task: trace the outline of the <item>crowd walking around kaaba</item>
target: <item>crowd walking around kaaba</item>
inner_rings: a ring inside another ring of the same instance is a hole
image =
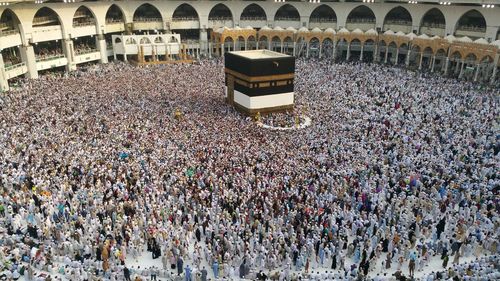
[[[335,64],[325,60],[298,60],[295,82],[296,100],[295,114],[310,116],[313,124],[301,130],[277,131],[262,128],[224,103],[224,67],[220,60],[203,60],[195,63],[137,68],[120,62],[93,66],[65,75],[45,75],[36,80],[21,80],[19,88],[0,95],[0,279],[9,280],[285,280],[500,280],[499,227],[500,92],[498,88],[375,64],[347,63]],[[263,115],[263,122],[273,122],[273,117]]]

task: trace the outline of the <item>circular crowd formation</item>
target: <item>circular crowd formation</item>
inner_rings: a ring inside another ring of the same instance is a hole
[[[260,128],[225,103],[223,63],[219,60],[204,60],[196,63],[138,68],[119,62],[93,66],[65,75],[47,75],[35,80],[22,80],[19,89],[0,94],[0,259],[3,279],[52,280],[172,280],[240,280],[383,280],[413,278],[421,280],[499,280],[499,168],[500,137],[498,124],[499,108],[499,89],[381,65],[307,60],[297,60],[295,84],[296,114],[307,114],[313,124],[300,130],[283,131]],[[269,116],[268,122],[281,122],[279,117]]]

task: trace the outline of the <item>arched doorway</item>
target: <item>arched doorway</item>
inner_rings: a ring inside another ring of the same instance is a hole
[[[308,57],[313,58],[319,58],[320,54],[320,42],[318,38],[316,37],[314,37],[310,39],[309,44]]]
[[[289,36],[287,36],[283,41],[283,53],[290,55],[293,55],[293,50],[294,46],[293,45],[293,41],[291,37]]]
[[[333,57],[333,43],[332,39],[328,38],[325,38],[322,43],[322,57],[329,59]]]
[[[268,38],[265,36],[261,36],[259,39],[258,45],[258,49],[269,49],[269,45]]]
[[[277,52],[281,52],[281,40],[278,36],[274,36],[272,39],[271,44],[271,50]]]
[[[52,26],[61,25],[61,23],[57,14],[51,9],[47,7],[43,7],[37,11],[33,19],[32,26],[33,28],[40,27]]]
[[[260,27],[266,24],[267,18],[266,14],[264,10],[260,5],[256,4],[250,4],[243,10],[240,16],[240,26],[245,26],[249,25],[253,27]]]
[[[247,49],[250,50],[255,50],[257,47],[256,38],[252,35],[248,37],[247,42]]]
[[[285,4],[278,9],[274,17],[275,25],[288,27],[289,26],[295,27],[296,28],[300,28],[300,15],[297,9],[293,6],[289,4]]]
[[[227,52],[234,51],[234,41],[232,37],[226,37],[224,41],[224,52]]]
[[[361,5],[352,10],[349,14],[347,18],[346,25],[346,29],[353,30],[358,28],[364,31],[371,29],[375,29],[376,18],[374,12],[368,7],[364,5]]]
[[[191,5],[184,3],[183,3],[176,8],[172,16],[172,21],[198,21],[199,17],[197,12]]]
[[[312,28],[318,27],[319,28],[325,29],[329,27],[334,29],[336,28],[337,18],[336,14],[330,6],[323,4],[313,10],[310,16],[309,23],[310,23],[309,27]]]
[[[445,36],[445,29],[446,23],[445,18],[443,14],[438,8],[433,8],[426,12],[421,21],[419,33],[422,34],[426,34],[430,36],[435,36],[435,35],[443,37]]]
[[[412,32],[412,19],[411,15],[407,9],[399,6],[390,10],[384,18],[383,31],[391,30],[395,32],[400,31],[405,32],[403,33],[408,33]]]
[[[241,36],[239,36],[237,42],[236,46],[236,50],[246,50],[245,47],[245,38]]]
[[[209,13],[209,18],[208,16],[209,23],[212,28],[227,26],[229,27],[233,26],[233,17],[231,12],[229,8],[225,5],[221,3],[219,3],[212,8]]]
[[[73,17],[73,28],[78,27],[95,25],[95,18],[93,14],[88,8],[84,6],[80,6],[75,13]]]
[[[125,22],[125,18],[122,11],[117,5],[113,4],[114,5],[111,5],[106,13],[105,19],[107,24],[118,23],[123,23]]]
[[[458,20],[455,32],[455,36],[467,36],[473,39],[484,38],[486,33],[486,21],[482,13],[475,9],[469,11],[460,17],[460,19]]]
[[[362,61],[365,62],[372,62],[375,49],[375,44],[374,40],[370,39],[369,39],[363,43],[363,56]]]
[[[161,14],[157,8],[152,5],[148,3],[145,3],[137,8],[134,13],[133,17],[133,21],[136,22],[162,22],[162,18]]]
[[[20,22],[18,18],[14,12],[13,11],[9,9],[5,9],[2,13],[0,17],[0,34],[2,35],[6,35],[16,33],[20,32],[19,31],[19,26]]]

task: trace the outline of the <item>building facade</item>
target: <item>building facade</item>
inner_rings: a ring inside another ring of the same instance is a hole
[[[376,61],[414,66],[478,81],[496,82],[497,78],[500,18],[499,14],[500,1],[492,0],[486,5],[481,1],[456,1],[451,5],[442,5],[437,1],[428,1],[424,4],[410,4],[416,1],[376,1],[372,3],[345,0],[328,2],[313,1],[309,2],[299,1],[276,2],[272,1],[128,1],[70,2],[45,3],[41,1],[31,2],[8,2],[0,7],[0,85],[3,90],[9,89],[9,80],[21,76],[36,78],[40,71],[62,67],[69,71],[76,69],[77,65],[93,61],[105,63],[111,58],[126,59],[122,54],[117,57],[113,49],[113,35],[144,35],[176,33],[180,35],[183,46],[192,57],[214,56],[226,50],[266,48],[299,56],[303,56],[350,60],[355,59]],[[138,40],[136,49],[140,51],[142,45],[160,45],[163,43]],[[254,40],[245,36],[248,32],[256,34]],[[226,36],[230,31],[234,35]]]

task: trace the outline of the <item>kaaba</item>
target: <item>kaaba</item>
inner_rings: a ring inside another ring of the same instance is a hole
[[[226,102],[232,105],[241,112],[248,115],[262,114],[293,109],[294,103],[294,87],[295,57],[267,50],[250,50],[248,51],[238,51],[225,53],[225,80]]]

